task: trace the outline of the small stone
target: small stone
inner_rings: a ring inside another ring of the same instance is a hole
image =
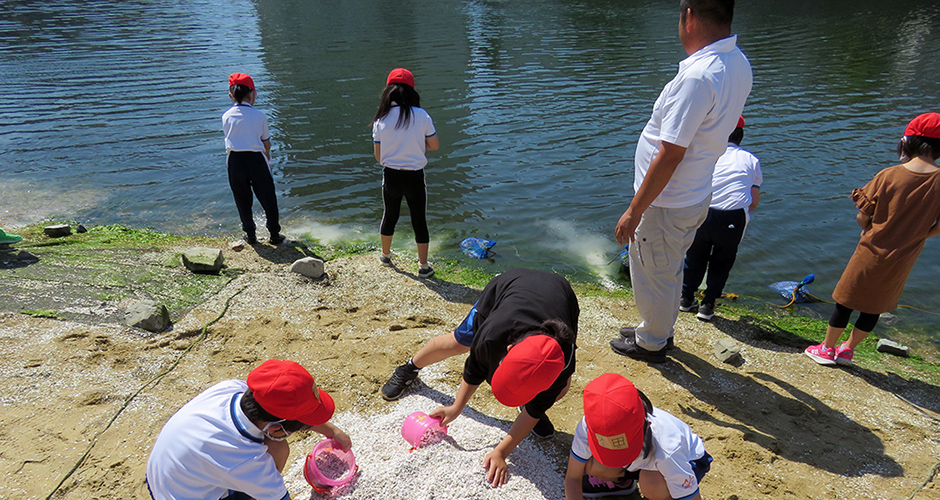
[[[714,356],[724,363],[733,364],[738,364],[743,363],[744,359],[740,352],[741,348],[740,344],[729,338],[723,338],[716,341],[714,348]]]
[[[67,236],[71,235],[71,227],[67,224],[60,224],[56,225],[52,225],[44,227],[44,233],[48,236],[54,238]]]
[[[184,266],[193,273],[214,274],[218,274],[222,267],[224,260],[221,250],[204,247],[195,247],[189,249],[182,253],[182,261]]]
[[[27,251],[23,250],[18,253],[16,257],[19,261],[36,261],[40,260],[39,257]]]
[[[234,251],[238,252],[243,250],[245,246],[245,242],[242,240],[237,240],[229,243],[230,249]]]
[[[313,257],[305,257],[294,262],[290,267],[290,271],[296,273],[312,278],[317,279],[323,276],[324,272],[324,261]]]
[[[76,229],[76,232],[79,233],[86,233],[87,231],[86,227],[81,224],[79,224]]]
[[[162,332],[168,328],[170,324],[170,320],[168,311],[165,306],[156,302],[149,300],[141,300],[130,305],[125,312],[125,323],[131,326],[156,333]]]
[[[910,357],[910,348],[897,342],[884,338],[883,338],[878,341],[876,348],[877,351],[903,357]]]

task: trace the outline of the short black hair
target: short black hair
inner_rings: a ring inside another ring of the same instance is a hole
[[[686,11],[689,9],[699,18],[706,20],[719,26],[731,26],[733,18],[734,4],[734,0],[680,0],[680,5],[681,15],[685,16]]]
[[[257,401],[253,396],[253,392],[249,389],[243,395],[241,399],[240,406],[242,410],[248,418],[254,421],[275,422],[283,420],[283,419],[272,414],[265,410]],[[295,432],[308,426],[300,421],[292,420],[285,420],[280,424],[289,432]]]
[[[743,128],[739,127],[736,127],[729,136],[728,141],[737,145],[740,145],[741,141],[743,140],[744,134]]]
[[[248,87],[244,85],[237,84],[230,86],[229,91],[233,98],[236,102],[241,103],[254,89]]]
[[[897,150],[900,158],[905,162],[917,156],[926,156],[936,161],[940,156],[940,139],[933,138],[922,136],[913,135],[902,137],[898,145]]]

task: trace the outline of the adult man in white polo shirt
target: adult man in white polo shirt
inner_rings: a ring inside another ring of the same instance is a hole
[[[705,219],[709,204],[715,163],[726,148],[727,140],[741,114],[752,83],[751,66],[736,44],[736,35],[731,35],[734,0],[680,0],[679,38],[689,57],[680,62],[678,74],[665,87],[656,101],[651,117],[640,136],[636,150],[634,187],[636,194],[616,225],[615,237],[622,244],[629,243],[630,270],[636,305],[641,318],[639,326],[622,328],[620,337],[611,340],[611,348],[619,354],[650,362],[665,362],[667,346],[671,347],[681,290],[684,255],[694,239],[695,232]]]

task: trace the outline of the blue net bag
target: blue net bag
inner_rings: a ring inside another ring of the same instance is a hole
[[[470,237],[462,241],[460,244],[463,253],[471,257],[482,259],[487,258],[492,253],[489,249],[496,245],[497,241],[478,238]]]

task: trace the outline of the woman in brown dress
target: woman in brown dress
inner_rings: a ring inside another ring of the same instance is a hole
[[[824,342],[807,348],[804,353],[819,364],[852,366],[853,349],[869,335],[882,313],[894,310],[909,274],[927,239],[940,234],[940,171],[936,162],[940,155],[940,113],[925,113],[910,122],[898,146],[901,164],[883,170],[863,187],[854,190],[851,197],[859,209],[856,220],[862,229],[860,240],[833,293],[836,306],[831,317]],[[854,309],[860,312],[848,339],[836,346],[848,324],[850,314]]]

